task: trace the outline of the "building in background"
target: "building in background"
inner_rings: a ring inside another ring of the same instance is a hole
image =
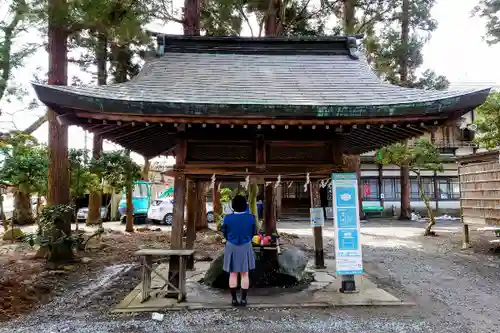
[[[471,112],[462,117],[459,122],[437,129],[433,134],[427,134],[421,138],[431,140],[441,150],[444,167],[443,172],[424,172],[422,178],[426,194],[431,200],[431,207],[437,209],[440,213],[457,214],[460,208],[460,196],[458,178],[458,165],[455,157],[472,154],[477,151],[477,144],[473,142],[475,126],[473,125],[475,113]],[[375,162],[375,151],[361,155],[361,178],[364,204],[382,205],[386,211],[391,211],[393,206],[399,212],[401,196],[400,171],[398,166],[381,166]],[[425,206],[419,195],[416,176],[410,172],[411,182],[411,208],[420,211],[425,211]]]

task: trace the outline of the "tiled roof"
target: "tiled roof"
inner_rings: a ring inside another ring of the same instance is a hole
[[[249,114],[252,107],[260,112],[265,111],[262,107],[292,107],[284,111],[296,116],[290,109],[316,108],[307,115],[320,115],[322,107],[337,107],[335,111],[327,110],[328,116],[348,116],[341,107],[351,107],[350,116],[389,115],[404,114],[409,108],[439,112],[443,109],[464,108],[470,109],[482,103],[489,92],[489,88],[471,89],[464,91],[429,91],[399,87],[384,83],[377,77],[363,57],[354,58],[347,42],[320,42],[297,44],[267,40],[264,44],[242,38],[209,40],[210,43],[186,38],[185,45],[179,42],[182,38],[177,37],[170,45],[166,39],[165,55],[148,61],[138,76],[126,83],[83,87],[33,85],[41,101],[47,104],[57,104],[63,107],[109,111],[113,103],[121,103],[119,110],[127,113],[128,104],[136,112],[146,113],[154,106],[154,113],[159,114],[188,105],[197,109],[195,113],[209,115],[213,107],[219,110],[240,106],[240,111]],[[464,95],[469,97],[468,103],[460,100]],[[393,109],[399,106],[404,107],[402,112]],[[205,112],[198,110],[208,105]],[[378,107],[387,107],[383,113]],[[199,43],[204,47],[195,47]],[[366,107],[371,109],[369,115]],[[479,98],[471,98],[480,94]]]
[[[387,105],[431,102],[436,100],[456,97],[485,89],[471,89],[463,91],[428,91],[399,87],[381,82],[364,60],[353,60],[349,56],[301,55],[265,55],[174,53],[147,62],[138,76],[129,82],[101,87],[95,86],[82,87],[60,86],[50,86],[54,89],[94,98],[102,98],[114,100],[182,103],[229,104],[305,105],[309,106],[354,105]]]

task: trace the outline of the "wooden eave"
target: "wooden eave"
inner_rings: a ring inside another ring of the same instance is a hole
[[[444,115],[432,115],[416,117],[392,117],[337,119],[280,119],[251,117],[238,119],[223,117],[173,117],[142,115],[138,114],[132,115],[91,112],[72,110],[59,110],[61,120],[67,124],[76,125],[126,148],[148,157],[154,157],[160,155],[170,155],[175,144],[179,127],[184,127],[188,141],[199,140],[203,141],[232,142],[236,140],[254,140],[257,133],[262,134],[267,141],[287,141],[291,143],[299,141],[335,142],[346,153],[358,154],[374,150],[392,143],[420,136],[434,127],[441,126],[450,120]],[[458,113],[459,116],[467,110]]]
[[[463,165],[483,163],[493,162],[500,163],[500,150],[496,149],[489,151],[467,155],[457,157],[456,161],[461,165]]]

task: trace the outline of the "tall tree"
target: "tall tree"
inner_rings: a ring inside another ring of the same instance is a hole
[[[478,5],[474,9],[472,13],[486,20],[486,40],[488,44],[495,44],[500,42],[500,0],[481,0]]]
[[[68,152],[68,126],[57,121],[57,114],[53,111],[48,111],[49,133],[49,140],[48,138],[49,152],[48,190],[47,201],[48,205],[61,204],[65,205],[70,203],[69,193]],[[48,46],[49,60],[48,83],[54,85],[67,85],[68,81],[67,70],[68,64],[67,59],[68,45],[67,41],[68,33],[66,22],[64,20],[68,15],[68,5],[66,0],[49,0],[48,5]]]
[[[101,86],[107,84],[107,72],[108,50],[108,43],[106,35],[103,31],[97,34],[94,54],[96,58],[97,72],[97,84]],[[87,224],[95,224],[100,222],[101,218],[100,208],[102,203],[102,191],[97,188],[91,191],[89,195],[88,220]],[[99,159],[103,148],[103,138],[98,133],[94,133],[92,149],[92,159]]]
[[[424,232],[424,236],[431,236],[431,230],[435,223],[435,219],[433,211],[430,205],[430,200],[427,194],[435,189],[425,189],[423,185],[421,176],[423,171],[443,171],[443,166],[439,151],[431,142],[424,140],[417,140],[411,147],[405,144],[397,143],[382,149],[377,152],[378,159],[379,163],[386,165],[396,165],[402,168],[407,168],[416,175],[416,179],[418,186],[418,191],[420,196],[426,207],[429,219],[429,222]]]
[[[46,148],[41,146],[34,138],[21,132],[14,132],[0,140],[0,158],[2,161],[0,169],[0,183],[15,187],[15,209],[13,215],[13,222],[17,224],[26,224],[34,222],[33,215],[31,206],[30,195],[36,192],[40,192],[40,189],[46,181],[48,162],[48,157]]]
[[[423,63],[422,47],[430,37],[430,33],[437,28],[437,22],[431,17],[431,10],[436,0],[401,0],[394,2],[398,5],[394,10],[392,18],[387,22],[385,30],[377,36],[371,36],[369,48],[373,56],[369,57],[381,78],[393,84],[409,87],[429,89],[446,89],[449,84],[445,77],[441,76],[430,70],[424,71],[423,75],[419,77],[417,71]],[[407,165],[401,164],[400,180],[401,184],[401,202],[400,219],[410,219],[410,171]]]
[[[133,219],[132,192],[133,184],[136,180],[141,179],[141,168],[129,157],[129,151],[114,151],[112,152],[103,152],[99,158],[100,159],[92,159],[91,165],[91,169],[97,171],[101,176],[103,180],[114,192],[119,193],[125,190],[127,199],[127,215],[126,232],[133,232]]]

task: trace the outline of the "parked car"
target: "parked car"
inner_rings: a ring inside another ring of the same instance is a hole
[[[88,215],[88,207],[83,207],[77,210],[77,220],[79,223],[86,222]],[[101,217],[102,221],[106,221],[107,219],[107,208],[103,206],[100,209]]]
[[[147,217],[149,221],[153,223],[157,223],[167,225],[171,225],[173,218],[173,212],[174,200],[170,197],[165,198],[160,198],[153,201],[148,211]],[[208,202],[206,204],[206,216],[208,223],[213,223],[214,221],[213,204]],[[185,217],[186,215],[186,207],[185,209]]]

